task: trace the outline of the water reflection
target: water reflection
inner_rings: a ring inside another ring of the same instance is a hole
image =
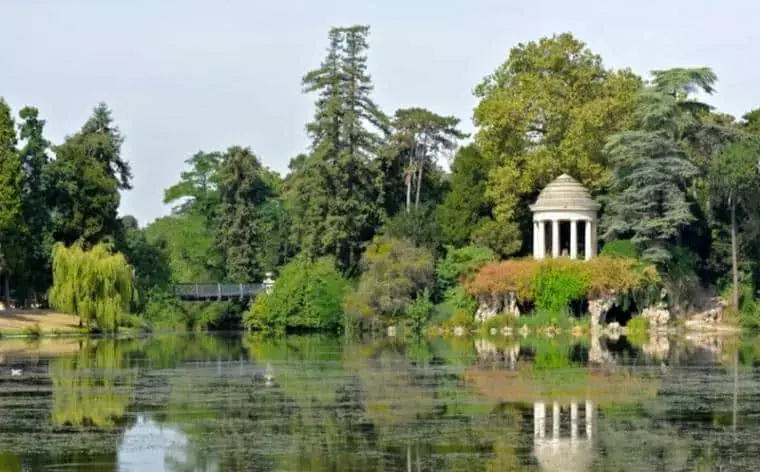
[[[402,340],[397,338],[348,341],[324,336],[292,336],[280,339],[233,335],[176,335],[127,340],[106,339],[82,341],[74,352],[1,347],[0,376],[0,471],[42,470],[53,464],[57,470],[140,471],[295,470],[368,471],[372,470],[465,471],[523,470],[527,471],[756,470],[760,449],[760,426],[753,420],[758,414],[760,341],[698,336],[687,338],[652,338],[637,346],[624,339],[528,338],[506,337]],[[11,378],[8,366],[23,367],[24,375]]]
[[[579,405],[577,401],[572,401],[568,404],[562,405],[554,401],[552,405],[551,430],[551,436],[546,435],[546,402],[534,402],[534,453],[542,469],[546,471],[563,471],[572,472],[589,470],[592,463],[592,444],[594,425],[595,411],[593,402],[585,401],[581,406],[584,422],[580,425],[581,433],[579,437]],[[564,428],[562,419],[565,420]],[[567,414],[569,406],[569,418]]]
[[[144,415],[137,415],[135,424],[125,431],[117,456],[119,471],[158,471],[162,470],[215,472],[220,470],[217,463],[199,464],[195,462],[191,451],[188,451],[189,442],[186,435],[178,428],[174,426],[161,424]]]

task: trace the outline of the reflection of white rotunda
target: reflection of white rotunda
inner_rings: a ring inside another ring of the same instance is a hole
[[[566,253],[572,259],[577,259],[580,247],[587,261],[597,253],[597,215],[600,205],[593,201],[587,189],[581,184],[567,174],[562,174],[542,190],[534,204],[529,207],[533,214],[533,246],[534,258],[543,259],[548,254],[555,258]],[[583,226],[582,238],[579,238],[579,226]]]
[[[579,403],[571,401],[569,407],[569,427],[561,428],[562,410],[567,411],[567,405],[560,406],[557,402],[552,403],[551,436],[546,435],[546,402],[534,402],[534,454],[537,459],[541,469],[545,471],[570,472],[589,471],[593,458],[592,440],[595,426],[595,410],[592,402],[587,401],[582,405],[584,416],[579,419]],[[583,428],[579,431],[581,421]]]

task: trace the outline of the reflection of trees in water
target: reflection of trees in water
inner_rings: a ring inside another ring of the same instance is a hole
[[[390,340],[348,343],[330,337],[294,336],[278,339],[252,337],[241,343],[239,339],[214,336],[170,336],[128,342],[102,341],[103,346],[89,345],[73,358],[51,362],[50,372],[54,379],[54,407],[62,422],[78,427],[78,436],[92,430],[82,425],[101,425],[100,429],[115,430],[131,403],[158,409],[153,417],[177,426],[189,437],[188,457],[170,465],[174,471],[247,470],[418,470],[465,471],[538,470],[532,435],[533,402],[567,398],[583,401],[588,392],[600,401],[593,470],[709,470],[735,451],[720,441],[698,436],[706,423],[718,432],[732,421],[730,395],[707,389],[701,394],[693,372],[644,375],[623,366],[589,368],[578,361],[588,356],[588,348],[554,340],[521,339],[515,364],[509,364],[515,341],[495,340],[485,356],[479,356],[473,340]],[[276,385],[268,388],[256,374],[269,364],[273,367]],[[136,372],[127,367],[136,363],[166,370],[147,371],[136,381]],[[230,364],[242,355],[255,363]],[[97,397],[108,389],[119,395]],[[728,402],[715,407],[715,398]]]
[[[123,353],[121,344],[117,340],[106,339],[98,342],[85,344],[75,356],[56,359],[50,362],[49,370],[53,385],[53,423],[57,425],[111,427],[123,424],[126,410],[132,398],[137,373],[130,366]]]
[[[344,345],[327,343],[322,350],[305,339],[289,338],[279,342],[259,339],[251,345],[252,356],[260,361],[272,363],[283,395],[292,403],[285,417],[270,416],[266,421],[281,447],[263,451],[264,455],[275,456],[277,470],[420,470],[497,470],[508,465],[514,470],[519,461],[518,451],[528,446],[521,443],[522,414],[519,407],[472,402],[469,391],[449,365],[441,365],[441,360],[453,360],[456,366],[462,357],[438,352],[435,347],[420,340],[410,344],[394,340]],[[288,359],[288,364],[277,366],[277,360]]]

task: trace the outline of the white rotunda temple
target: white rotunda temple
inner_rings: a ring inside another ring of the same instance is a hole
[[[549,255],[556,258],[565,255],[578,260],[580,253],[586,261],[597,254],[597,214],[601,206],[593,200],[585,187],[567,174],[562,174],[542,190],[534,204],[529,206],[533,216],[533,251],[535,259],[542,259]],[[583,230],[579,237],[580,226]]]

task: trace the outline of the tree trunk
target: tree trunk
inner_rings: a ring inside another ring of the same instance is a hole
[[[406,178],[407,191],[406,196],[406,208],[407,214],[410,210],[411,202],[412,184],[414,179],[415,149],[415,140],[413,137],[411,149],[409,157],[409,162],[405,178]]]
[[[419,170],[418,168],[417,185],[415,203],[415,209],[418,209],[420,202],[420,193],[422,184],[422,180],[424,167],[424,160],[420,160],[418,163]]]
[[[737,250],[736,231],[737,233],[736,224],[736,203],[733,198],[730,199],[731,213],[731,241],[732,263],[732,273],[733,285],[732,302],[735,309],[739,310],[739,284],[738,263]]]
[[[411,197],[412,177],[413,169],[410,165],[406,173],[406,187],[407,185],[406,194],[406,210],[407,214],[410,210],[411,202]]]
[[[9,277],[7,272],[6,271],[3,275],[4,283],[4,301],[6,309],[6,310],[10,310],[11,309],[10,300],[10,292]]]

